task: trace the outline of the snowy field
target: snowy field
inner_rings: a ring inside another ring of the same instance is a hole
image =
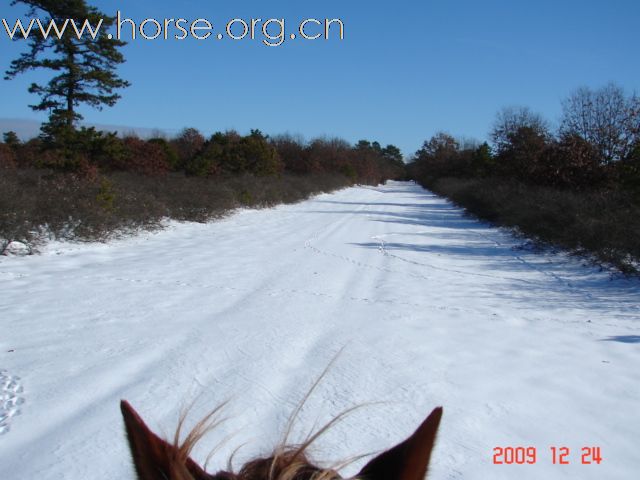
[[[279,439],[289,415],[323,369],[343,350],[299,415],[297,438],[353,405],[366,404],[320,438],[312,452],[317,460],[335,462],[386,448],[410,434],[435,405],[445,406],[429,479],[640,479],[640,282],[616,278],[574,258],[517,248],[523,241],[465,217],[458,208],[410,183],[392,183],[379,188],[352,188],[297,204],[259,211],[243,211],[211,225],[171,223],[166,230],[104,244],[50,244],[36,257],[0,257],[0,478],[4,480],[59,479],[133,479],[119,408],[120,399],[128,399],[155,430],[171,436],[182,408],[195,400],[189,419],[193,422],[226,399],[226,422],[206,438],[193,455],[199,461],[231,433],[209,465],[210,472],[225,466],[228,456],[241,444],[235,465],[269,451]],[[493,465],[494,447],[537,447],[537,462],[532,465]],[[582,447],[601,447],[601,464],[581,465]],[[551,446],[570,448],[569,465],[552,464]],[[343,470],[344,476],[356,473],[364,459]]]

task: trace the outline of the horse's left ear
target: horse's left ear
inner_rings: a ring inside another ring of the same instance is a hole
[[[443,411],[442,407],[437,407],[433,411],[414,433],[406,440],[376,457],[366,464],[357,476],[358,479],[367,480],[424,480],[426,475],[432,450],[434,446],[437,432]]]
[[[149,429],[142,419],[129,403],[123,400],[120,405],[125,425],[128,440],[138,479],[143,480],[164,480],[176,478],[176,469],[186,469],[194,480],[209,480],[214,477],[210,476],[190,458],[180,459],[180,453],[178,448],[161,439]]]

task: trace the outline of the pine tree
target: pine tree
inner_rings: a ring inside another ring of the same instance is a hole
[[[115,74],[116,65],[124,62],[124,57],[118,50],[125,42],[108,38],[106,30],[115,23],[115,18],[106,16],[96,8],[88,5],[84,0],[13,0],[11,5],[23,4],[29,7],[28,17],[40,18],[41,24],[47,26],[53,19],[60,28],[67,19],[74,20],[79,30],[87,22],[95,29],[100,24],[99,32],[94,39],[87,29],[79,39],[75,29],[68,25],[60,39],[52,30],[46,38],[40,29],[32,29],[28,40],[29,50],[12,61],[4,79],[12,79],[17,75],[34,69],[47,69],[57,73],[46,85],[32,83],[28,92],[40,95],[40,103],[29,106],[35,111],[49,111],[49,122],[42,126],[43,135],[48,139],[58,138],[74,131],[74,124],[83,118],[75,109],[83,103],[100,110],[105,106],[113,106],[121,96],[114,91],[130,85]]]
[[[13,131],[9,131],[4,133],[3,132],[3,137],[4,143],[8,145],[13,148],[14,148],[20,145],[20,140],[17,134]]]
[[[495,165],[491,149],[487,142],[484,142],[474,151],[471,159],[473,174],[476,176],[487,176],[491,174]]]

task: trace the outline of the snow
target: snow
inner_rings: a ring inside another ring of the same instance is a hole
[[[12,417],[20,414],[20,406],[25,400],[19,395],[23,391],[19,377],[12,376],[4,370],[0,370],[0,435],[7,433],[10,429],[10,421]]]
[[[1,255],[10,256],[10,255],[21,256],[28,255],[32,253],[28,245],[24,243],[16,241],[12,241],[7,244],[1,251]]]
[[[231,434],[207,467],[212,471],[224,467],[230,454],[243,443],[234,464],[268,452],[279,440],[289,415],[333,357],[335,362],[305,405],[297,423],[297,439],[353,405],[364,405],[320,438],[312,451],[319,460],[337,462],[390,447],[411,433],[436,405],[445,406],[429,479],[631,479],[640,471],[640,351],[638,281],[615,277],[568,256],[516,248],[521,243],[502,231],[464,216],[460,209],[410,183],[393,183],[375,188],[351,188],[296,204],[258,211],[244,210],[211,224],[171,224],[164,230],[101,244],[50,243],[40,255],[0,258],[0,358],[3,425],[11,429],[0,437],[0,479],[133,479],[118,403],[127,398],[154,430],[171,436],[182,408],[193,403],[189,416],[191,424],[225,400],[225,421],[197,447],[193,457],[202,462],[218,443]],[[497,447],[537,447],[538,459],[534,465],[493,465],[493,450]],[[603,460],[599,465],[581,465],[581,447],[600,447]],[[569,465],[553,465],[549,447],[570,447]],[[344,475],[354,475],[364,458],[343,470]]]

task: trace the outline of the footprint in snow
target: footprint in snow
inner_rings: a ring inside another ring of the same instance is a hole
[[[0,435],[7,433],[10,429],[10,422],[12,418],[20,413],[20,407],[24,402],[24,398],[19,395],[23,392],[23,388],[20,382],[20,378],[9,374],[6,370],[0,370]]]

